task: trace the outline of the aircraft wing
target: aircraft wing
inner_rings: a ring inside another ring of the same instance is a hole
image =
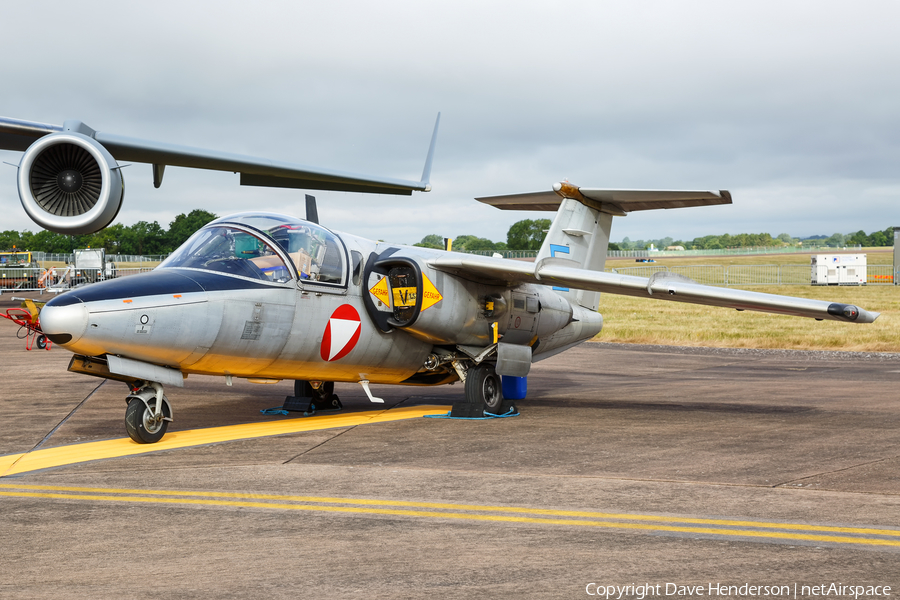
[[[650,278],[621,275],[544,263],[535,263],[470,255],[456,255],[432,259],[427,262],[432,268],[483,283],[502,285],[514,285],[524,283],[548,285],[623,295],[763,312],[830,320],[864,323],[872,323],[880,314],[846,304],[703,285],[676,274],[661,272]]]
[[[0,117],[0,150],[26,151],[36,140],[46,135],[71,131],[90,136],[104,147],[116,160],[154,164],[155,185],[161,183],[162,175],[161,167],[166,165],[241,173],[241,185],[409,195],[414,191],[430,191],[429,178],[440,114],[438,117],[421,181],[374,177],[222,152],[150,141],[95,131],[77,121],[68,121],[62,126]]]

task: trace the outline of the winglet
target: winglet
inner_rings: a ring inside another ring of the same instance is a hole
[[[430,178],[433,158],[436,144],[436,140],[440,121],[441,113],[439,112],[437,116],[430,145],[421,179],[421,183],[426,185],[424,191],[431,191]]]

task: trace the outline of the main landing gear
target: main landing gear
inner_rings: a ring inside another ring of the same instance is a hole
[[[485,413],[496,415],[502,414],[515,406],[512,401],[504,399],[502,391],[501,377],[496,373],[494,365],[490,363],[486,362],[469,367],[465,373],[465,402],[454,402],[450,417],[476,418],[485,416]]]
[[[501,378],[496,373],[493,365],[483,363],[469,369],[466,375],[465,388],[466,403],[480,405],[484,411],[496,414],[501,408],[503,401]]]
[[[150,382],[140,387],[136,387],[126,399],[127,405],[125,420],[126,430],[130,438],[140,444],[154,443],[160,440],[166,432],[168,425],[172,420],[172,411],[168,401],[164,394],[162,385],[154,382]]]

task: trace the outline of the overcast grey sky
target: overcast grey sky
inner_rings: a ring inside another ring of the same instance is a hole
[[[4,4],[0,88],[0,115],[57,124],[74,117],[101,131],[376,175],[419,179],[436,112],[443,112],[430,193],[400,198],[318,192],[320,218],[328,227],[373,238],[412,243],[431,233],[454,237],[466,233],[503,241],[513,221],[553,215],[499,211],[473,201],[474,196],[542,190],[563,179],[585,187],[731,190],[734,205],[639,213],[615,220],[612,239],[691,238],[705,234],[763,232],[800,236],[900,226],[900,3],[893,1],[688,1],[424,2],[336,0],[328,2],[157,2],[139,5],[116,2],[31,1]],[[239,187],[237,175],[169,168],[161,190],[152,188],[150,166],[137,164],[125,170],[126,194],[119,221],[157,220],[165,227],[177,213],[200,207],[221,215],[251,208],[304,215],[303,191]],[[0,165],[0,229],[38,229],[20,209],[13,167]],[[0,151],[2,161],[18,163],[19,154]]]

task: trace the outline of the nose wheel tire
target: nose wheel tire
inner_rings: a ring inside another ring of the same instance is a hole
[[[470,368],[466,374],[465,389],[465,395],[467,403],[479,405],[487,412],[497,414],[501,409],[503,402],[502,388],[500,376],[496,374],[494,366],[489,364],[482,364]]]
[[[130,438],[140,444],[154,443],[160,440],[166,432],[169,421],[163,419],[171,416],[167,401],[163,402],[161,414],[154,416],[145,403],[139,398],[132,398],[128,404],[125,419],[126,430]]]

